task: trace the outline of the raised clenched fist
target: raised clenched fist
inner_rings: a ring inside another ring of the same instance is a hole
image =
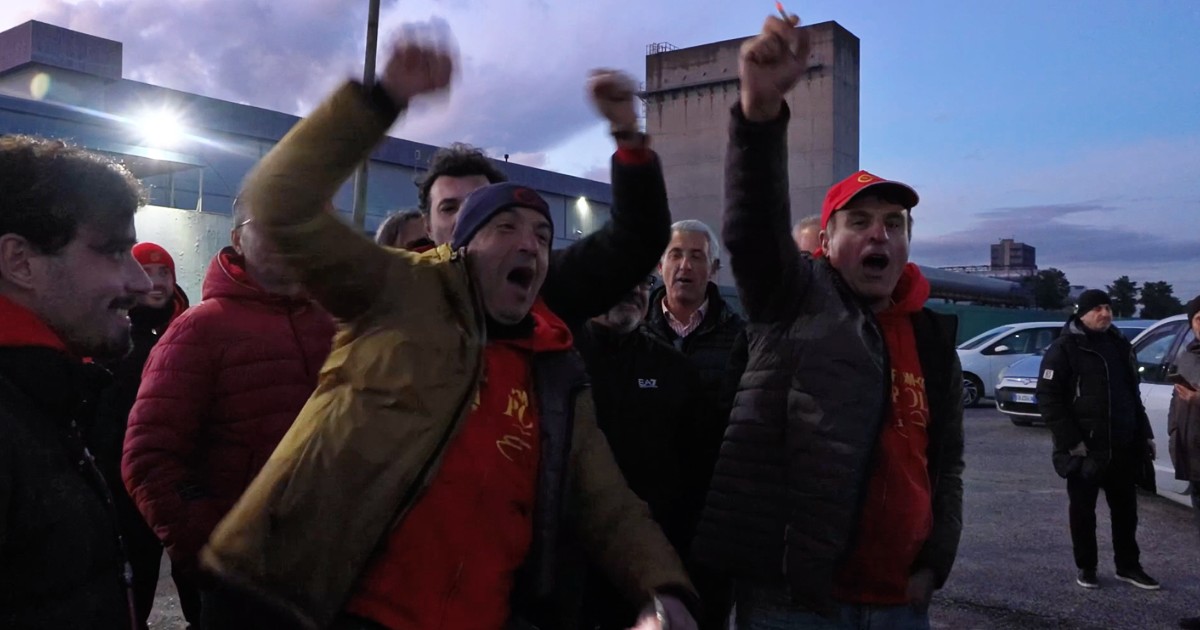
[[[806,70],[810,45],[808,33],[802,29],[796,28],[799,19],[792,15],[787,20],[772,16],[767,18],[761,33],[743,44],[740,52],[739,67],[742,111],[748,120],[759,122],[775,119],[781,110],[784,96],[794,87]]]
[[[412,29],[402,29],[393,46],[392,52],[385,64],[383,73],[379,77],[379,84],[397,104],[406,104],[415,97],[437,93],[447,89],[453,77],[457,56],[452,43],[445,39],[431,40],[411,37]]]
[[[609,121],[613,131],[637,131],[637,114],[634,99],[636,92],[636,84],[630,76],[620,71],[605,69],[598,69],[591,72],[588,82],[588,93],[593,104],[605,119]]]

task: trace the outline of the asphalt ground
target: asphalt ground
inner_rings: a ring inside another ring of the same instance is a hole
[[[956,566],[945,588],[936,594],[930,614],[934,628],[959,630],[976,629],[1175,629],[1179,617],[1200,615],[1200,537],[1190,509],[1157,496],[1139,495],[1139,539],[1144,569],[1162,583],[1161,591],[1145,591],[1114,579],[1112,563],[1110,525],[1106,504],[1101,500],[1097,509],[1101,589],[1087,590],[1077,586],[1069,536],[1065,482],[1054,473],[1050,461],[1050,436],[1045,426],[1017,427],[990,406],[967,410],[965,418],[964,531]],[[186,627],[169,574],[169,565],[164,562],[158,597],[149,622],[153,630],[181,630]]]
[[[1044,426],[1017,427],[992,408],[969,409],[965,416],[964,531],[956,565],[946,587],[936,595],[930,615],[935,628],[957,629],[980,628],[1162,629],[1175,628],[1180,617],[1200,615],[1200,537],[1190,509],[1155,495],[1140,494],[1138,538],[1145,570],[1163,584],[1160,591],[1145,591],[1115,579],[1111,543],[1111,521],[1103,498],[1097,503],[1100,590],[1086,590],[1075,584],[1076,571],[1071,551],[1065,482],[1055,474],[1050,462],[1050,433]]]

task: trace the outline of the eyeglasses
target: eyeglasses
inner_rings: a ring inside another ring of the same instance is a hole
[[[248,218],[235,225],[234,230],[238,229],[243,227],[253,222],[253,218]]]

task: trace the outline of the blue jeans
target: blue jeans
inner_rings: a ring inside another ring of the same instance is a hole
[[[928,612],[919,612],[910,605],[883,606],[848,604],[839,605],[839,619],[831,619],[795,606],[783,587],[764,587],[756,586],[737,587],[735,610],[737,630],[930,630]]]

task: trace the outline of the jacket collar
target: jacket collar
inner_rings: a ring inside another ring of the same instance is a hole
[[[1118,331],[1117,327],[1111,326],[1102,333],[1093,332],[1086,328],[1078,316],[1072,316],[1063,327],[1062,335],[1071,335],[1077,341],[1085,341],[1097,338],[1101,338],[1112,339],[1122,341],[1127,341]]]
[[[60,337],[31,310],[7,298],[0,296],[0,321],[5,322],[0,328],[0,347],[43,347],[66,353],[67,347]]]
[[[85,363],[61,351],[47,347],[0,347],[0,378],[5,379],[39,406],[53,412],[56,416],[65,417],[75,414],[82,406],[96,401],[102,389],[111,383],[111,376],[104,368],[92,363]],[[85,420],[88,414],[80,414],[78,419]]]
[[[720,294],[719,288],[714,282],[709,282],[706,289],[707,310],[701,323],[693,333],[693,335],[706,333],[728,322],[734,315]],[[659,287],[652,295],[649,301],[650,306],[647,321],[663,329],[670,330],[664,314],[663,302],[666,296],[666,287]]]

